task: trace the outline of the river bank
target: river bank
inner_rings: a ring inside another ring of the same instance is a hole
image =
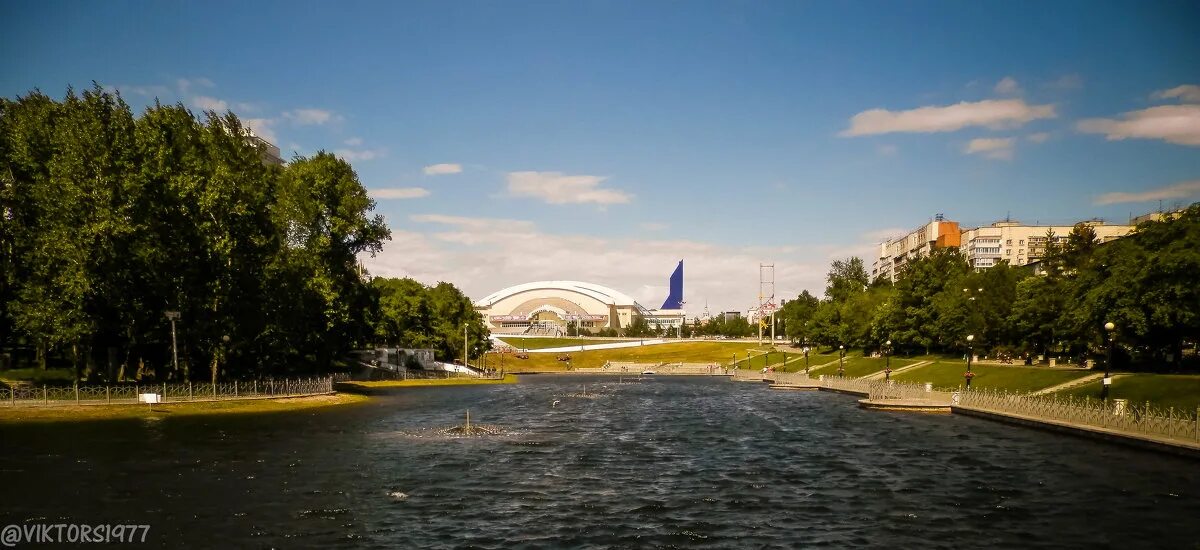
[[[175,417],[257,414],[308,410],[360,403],[369,400],[367,396],[347,393],[329,395],[187,402],[158,404],[151,407],[145,404],[87,405],[55,405],[32,407],[0,407],[0,425],[45,422],[64,422],[137,418],[156,419]]]
[[[396,388],[422,387],[461,386],[507,384],[514,384],[518,382],[518,377],[513,374],[508,374],[499,379],[487,378],[474,378],[462,377],[439,379],[418,379],[338,382],[334,387],[339,391],[364,394],[370,394],[372,390]]]

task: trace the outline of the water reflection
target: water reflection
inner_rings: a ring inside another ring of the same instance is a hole
[[[372,547],[713,547],[865,546],[870,547],[1073,547],[1084,546],[1193,547],[1200,539],[1193,518],[1200,517],[1200,477],[1194,461],[957,416],[923,416],[858,410],[850,397],[820,392],[773,392],[761,386],[708,379],[652,378],[636,384],[582,377],[531,377],[519,385],[408,390],[381,397],[370,405],[331,411],[248,417],[171,418],[151,425],[138,421],[0,428],[0,467],[7,475],[0,508],[0,524],[40,517],[83,522],[121,521],[153,524],[151,538],[171,547],[315,546]],[[463,425],[468,407],[473,419],[503,431],[494,437],[454,437],[436,432]]]

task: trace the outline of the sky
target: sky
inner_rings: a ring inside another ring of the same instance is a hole
[[[676,262],[684,259],[688,311],[746,309],[757,303],[759,264],[774,264],[777,297],[787,299],[806,289],[820,296],[831,260],[858,254],[869,266],[881,240],[914,229],[939,213],[968,227],[1003,219],[1062,224],[1099,217],[1114,222],[1200,197],[1200,2],[744,2],[740,1],[398,2],[49,1],[0,3],[0,94],[11,99],[36,88],[56,96],[98,82],[140,110],[157,99],[201,110],[232,110],[290,157],[330,150],[351,163],[393,231],[381,254],[363,259],[372,274],[451,282],[476,299],[509,285],[544,279],[582,280],[612,286],[651,308],[660,305]]]

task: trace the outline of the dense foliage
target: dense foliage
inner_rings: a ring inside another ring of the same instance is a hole
[[[3,364],[72,366],[81,380],[216,378],[289,374],[327,369],[348,350],[378,338],[404,345],[432,345],[449,357],[454,332],[461,351],[462,326],[475,311],[450,284],[421,291],[429,312],[418,327],[393,317],[392,281],[371,284],[356,258],[379,251],[391,235],[350,165],[329,153],[293,158],[285,167],[264,163],[262,147],[232,114],[205,113],[199,118],[181,105],[152,105],[138,117],[118,95],[95,88],[57,100],[36,91],[14,100],[0,99],[0,348]],[[178,370],[173,366],[170,311],[177,312]]]
[[[1082,223],[1074,228],[1061,246],[1049,246],[1038,276],[1029,268],[1000,264],[985,270],[973,271],[957,249],[937,249],[929,256],[909,262],[894,285],[884,280],[867,286],[867,274],[860,260],[837,261],[832,265],[823,301],[806,293],[784,304],[779,315],[792,341],[877,351],[889,339],[897,353],[963,352],[967,348],[966,335],[973,335],[976,353],[1054,356],[1064,359],[1100,358],[1108,351],[1104,323],[1114,322],[1115,363],[1157,369],[1196,368],[1196,345],[1200,338],[1200,202],[1170,219],[1143,223],[1132,236],[1101,244],[1092,229]]]
[[[483,318],[475,309],[472,301],[458,289],[449,283],[441,282],[431,288],[411,279],[375,278],[370,285],[378,296],[379,306],[375,322],[375,343],[391,347],[424,348],[434,349],[437,358],[447,360],[462,356],[465,344],[471,358],[478,357],[490,348],[487,329],[483,322]]]

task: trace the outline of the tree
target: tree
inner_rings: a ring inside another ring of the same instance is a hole
[[[776,315],[782,322],[784,333],[794,341],[807,342],[812,338],[808,325],[821,301],[806,290],[793,300],[785,300]]]
[[[827,286],[825,292],[825,298],[837,302],[842,302],[854,294],[863,292],[869,284],[869,276],[864,266],[862,259],[857,257],[852,257],[845,260],[836,260],[832,262],[831,268],[827,276]]]
[[[878,320],[882,325],[881,329],[890,335],[896,349],[922,350],[928,354],[936,347],[940,348],[953,345],[966,335],[962,328],[950,326],[944,321],[939,325],[938,309],[934,302],[943,290],[958,288],[961,293],[960,279],[971,270],[966,260],[957,249],[942,249],[934,250],[929,256],[910,261],[896,282],[893,304],[886,309],[888,316]]]

